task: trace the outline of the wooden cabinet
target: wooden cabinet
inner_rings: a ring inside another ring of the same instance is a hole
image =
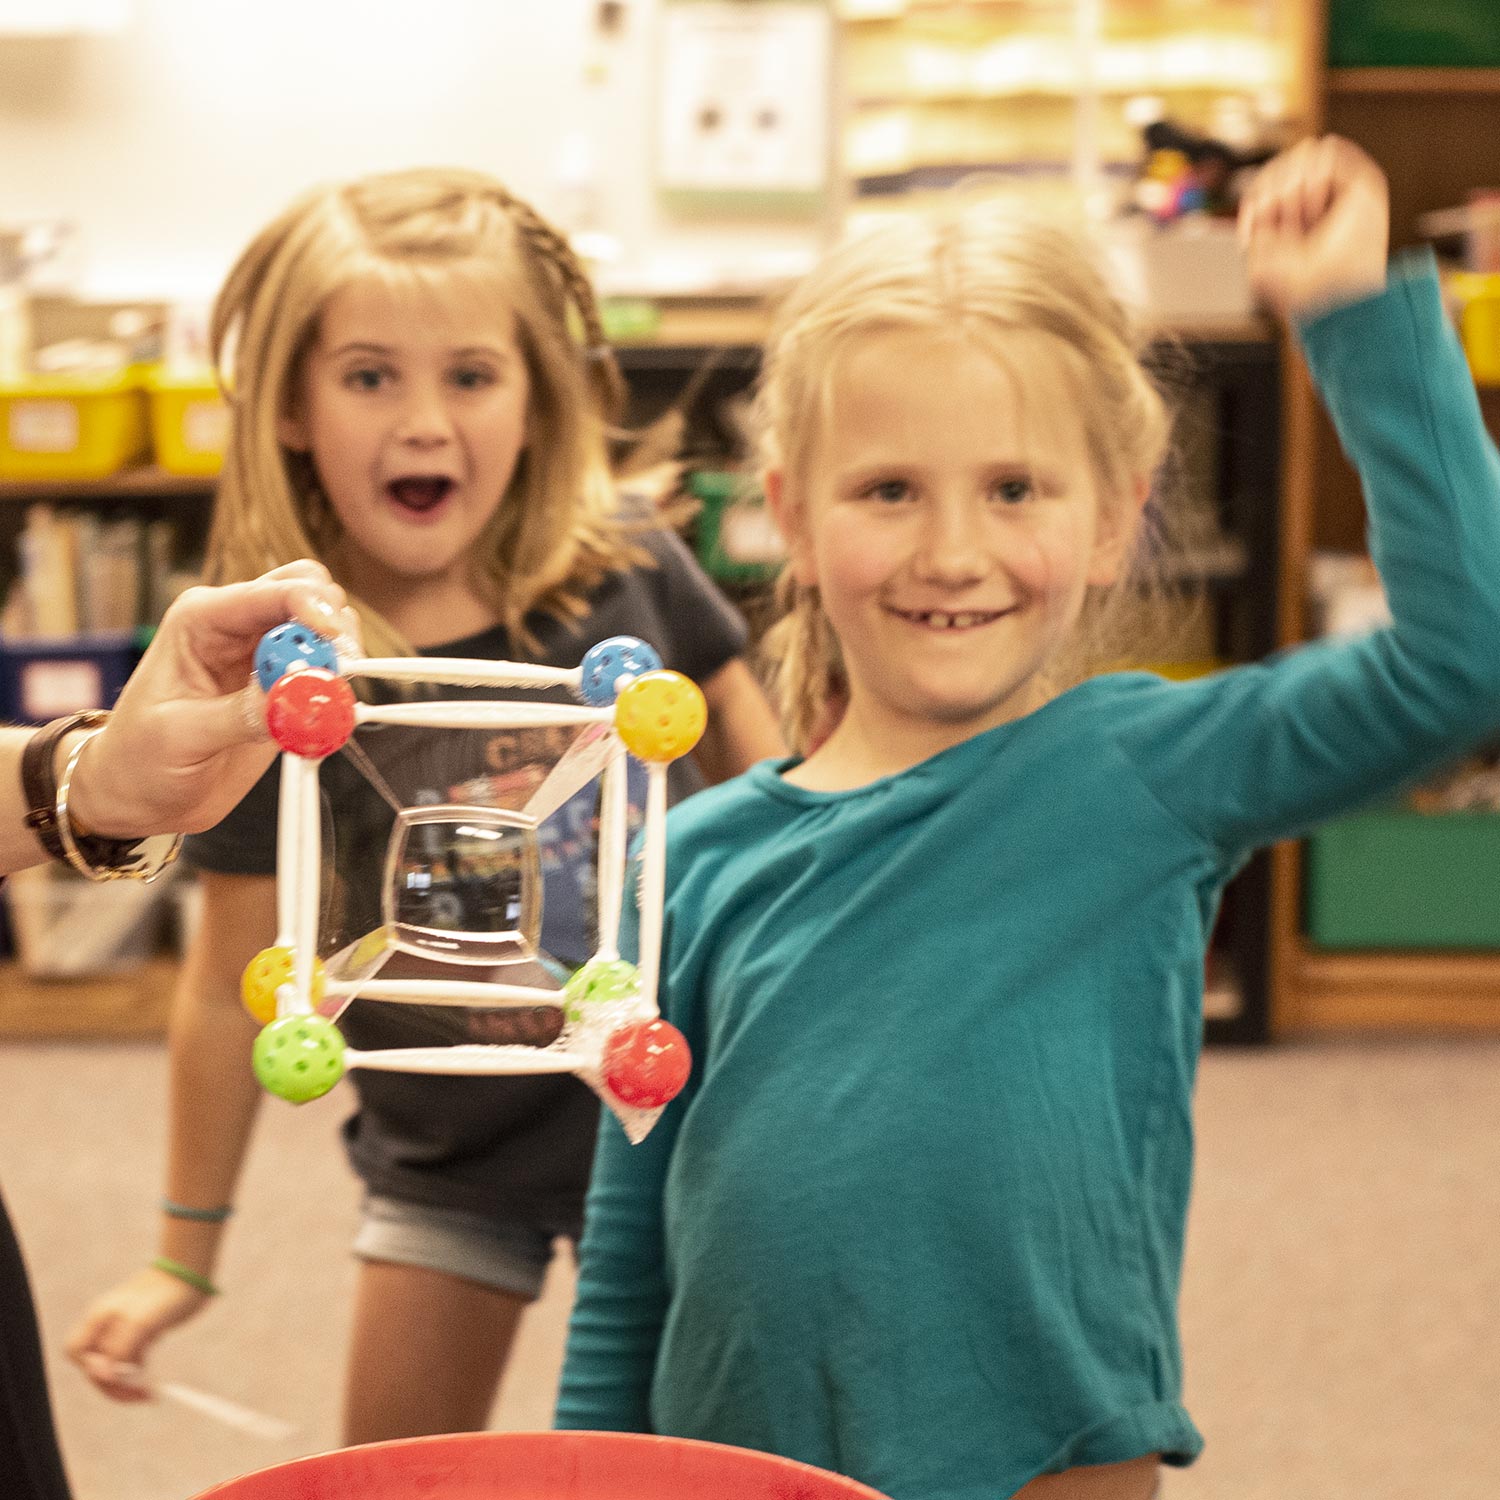
[[[1327,68],[1327,30],[1314,26],[1308,34],[1310,90],[1305,114],[1313,132],[1334,131],[1358,142],[1383,165],[1391,184],[1393,247],[1421,244],[1416,222],[1423,213],[1463,203],[1472,189],[1500,187],[1500,68],[1387,67]],[[1302,847],[1290,843],[1275,850],[1272,861],[1271,1021],[1274,1035],[1333,1029],[1444,1029],[1500,1032],[1500,953],[1318,951],[1302,935]],[[1280,635],[1287,645],[1306,639],[1310,558],[1317,549],[1357,550],[1363,546],[1366,518],[1355,474],[1343,457],[1299,358],[1288,349],[1285,357],[1285,470],[1282,505]],[[1500,389],[1480,391],[1492,432],[1500,433]]]

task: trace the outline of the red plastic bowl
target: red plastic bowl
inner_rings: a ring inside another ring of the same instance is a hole
[[[301,1459],[232,1480],[204,1492],[194,1500],[888,1500],[877,1491],[827,1471],[762,1453],[691,1440],[633,1434],[558,1432],[460,1434],[372,1444]]]

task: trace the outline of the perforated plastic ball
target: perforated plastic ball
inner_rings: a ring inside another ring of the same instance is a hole
[[[292,667],[317,667],[336,672],[338,664],[334,646],[329,640],[301,623],[293,621],[274,628],[263,636],[256,649],[254,662],[256,674],[263,690],[268,691]]]
[[[293,980],[295,959],[293,949],[278,945],[264,948],[246,966],[241,979],[241,996],[245,1007],[251,1016],[263,1025],[275,1020],[277,1015],[277,989]],[[314,1008],[322,1002],[325,989],[325,970],[321,959],[314,958],[311,985],[311,997]]]
[[[323,758],[341,748],[352,734],[355,722],[355,698],[347,681],[321,668],[310,668],[283,676],[269,691],[266,708],[267,721],[271,734],[283,750],[309,758]]]
[[[564,985],[564,1015],[569,1022],[577,1023],[583,1020],[585,1007],[596,1004],[627,999],[639,990],[640,978],[638,968],[626,960],[593,960],[577,970]]]
[[[665,669],[646,674],[622,689],[616,701],[616,730],[628,750],[644,761],[669,762],[689,753],[699,741],[707,722],[706,702],[696,683],[678,673]]]
[[[585,703],[595,707],[607,707],[614,703],[624,679],[633,679],[662,668],[662,660],[654,648],[637,638],[626,636],[616,636],[597,643],[586,652],[581,663],[580,695]]]
[[[623,1104],[652,1109],[665,1105],[681,1091],[691,1071],[691,1052],[680,1030],[659,1018],[649,1021],[632,1023],[618,1029],[606,1042],[602,1059],[602,1076],[607,1087]]]
[[[344,1076],[344,1041],[337,1027],[319,1015],[286,1016],[269,1024],[258,1034],[251,1053],[254,1075],[267,1091],[292,1103],[308,1102],[325,1094]]]

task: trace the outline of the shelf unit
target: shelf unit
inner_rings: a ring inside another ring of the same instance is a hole
[[[1415,224],[1422,213],[1463,202],[1470,189],[1500,186],[1500,135],[1493,129],[1500,95],[1500,68],[1397,67],[1326,69],[1326,8],[1310,5],[1308,120],[1313,131],[1333,131],[1357,141],[1380,162],[1390,179],[1393,247],[1422,243]],[[1500,952],[1320,952],[1302,934],[1302,845],[1291,843],[1277,847],[1271,861],[1271,1029],[1277,1035],[1335,1030],[1434,1030],[1500,1033]],[[1288,646],[1306,639],[1309,560],[1316,549],[1362,550],[1366,518],[1356,476],[1341,453],[1300,358],[1288,347],[1284,369],[1286,458],[1282,505],[1280,639]],[[1500,433],[1500,391],[1490,387],[1479,392],[1491,432]]]
[[[1274,649],[1278,631],[1277,492],[1280,461],[1280,368],[1278,348],[1269,324],[1253,322],[1225,327],[1165,330],[1163,345],[1189,399],[1184,416],[1202,460],[1193,480],[1210,491],[1228,543],[1182,559],[1173,572],[1181,587],[1202,591],[1219,653],[1246,660]],[[743,308],[719,323],[707,307],[672,325],[679,341],[625,344],[617,350],[630,392],[627,425],[644,425],[694,388],[686,418],[690,444],[695,453],[732,453],[739,436],[723,418],[724,403],[748,393],[758,370],[766,313]],[[10,966],[0,967],[0,1034],[141,1034],[161,1030],[173,965],[165,960],[119,978],[65,985],[27,980]],[[1221,970],[1230,981],[1206,1027],[1211,1041],[1263,1040],[1269,1026],[1269,864],[1262,856],[1241,873],[1228,891],[1217,942]],[[211,479],[185,479],[145,467],[88,483],[0,483],[0,521],[33,500],[96,505],[154,503],[201,509],[205,524],[214,491]],[[752,613],[764,604],[753,590],[735,590]]]
[[[841,162],[859,210],[906,207],[911,194],[944,187],[975,173],[1004,176],[1044,190],[1094,189],[1106,177],[1132,175],[1142,154],[1135,99],[1158,98],[1176,123],[1211,134],[1304,95],[1305,15],[1301,0],[880,0],[838,0],[841,97]]]

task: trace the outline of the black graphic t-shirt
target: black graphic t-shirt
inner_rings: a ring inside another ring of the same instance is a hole
[[[598,1119],[598,1102],[588,1087],[569,1075],[463,1078],[359,1069],[351,1074],[359,1106],[343,1128],[352,1165],[371,1191],[421,1203],[580,1224]],[[477,774],[491,791],[523,768],[508,765],[506,747],[494,738],[476,754],[454,746],[470,733],[402,729],[394,751],[368,753],[364,766],[342,753],[322,766],[325,854],[335,851],[325,871],[320,949],[325,953],[379,924],[382,876],[397,805],[466,800]],[[588,615],[573,625],[539,614],[527,622],[540,648],[523,659],[501,627],[422,651],[424,655],[577,665],[590,645],[614,635],[633,635],[655,646],[665,665],[702,683],[743,651],[745,624],[704,575],[676,535],[661,531],[641,538],[656,564],[609,576],[591,595]],[[592,951],[594,852],[592,791],[586,790],[559,809],[538,832],[544,893],[541,948],[565,965],[580,962]],[[274,875],[279,777],[275,765],[233,812],[211,831],[188,838],[184,856],[201,869],[230,874]],[[425,1009],[356,999],[338,1020],[351,1045],[367,1048],[432,1044],[435,1039]],[[522,1021],[497,1010],[462,1017],[469,1034],[446,1040],[546,1040],[501,1034],[493,1028]],[[689,757],[672,765],[668,781],[674,801],[702,786]],[[496,691],[443,687],[427,696],[496,696]],[[380,972],[394,978],[416,962],[396,953]],[[386,785],[377,791],[371,771]]]

